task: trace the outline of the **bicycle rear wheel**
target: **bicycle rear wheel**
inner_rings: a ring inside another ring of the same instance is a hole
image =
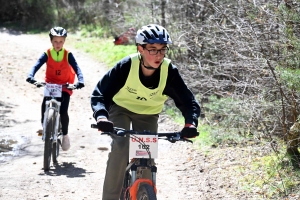
[[[141,184],[138,190],[137,195],[137,200],[157,200],[156,194],[154,190],[153,186],[150,185],[146,183],[142,183],[144,184]]]
[[[55,129],[55,113],[53,109],[49,109],[48,114],[46,117],[46,122],[45,133],[44,150],[44,171],[48,171],[50,168],[51,157],[53,145],[52,147],[52,140]]]

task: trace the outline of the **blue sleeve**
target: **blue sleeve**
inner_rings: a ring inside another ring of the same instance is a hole
[[[84,79],[83,74],[74,57],[72,53],[70,51],[68,54],[68,61],[70,65],[71,65],[77,76],[78,80],[79,81],[77,82],[84,83]]]
[[[48,57],[46,53],[44,52],[33,67],[31,69],[29,72],[28,76],[26,77],[31,77],[29,78],[33,79],[36,73],[41,67],[43,64],[47,62]]]

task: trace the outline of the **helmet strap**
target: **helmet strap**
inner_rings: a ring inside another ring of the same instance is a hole
[[[141,63],[146,69],[151,70],[156,70],[159,68],[155,68],[151,66],[147,66],[144,64],[143,57],[142,58],[141,54],[139,54],[139,58]],[[165,56],[165,55],[164,54],[164,56]]]
[[[151,66],[146,66],[144,63],[142,55],[139,53],[139,57],[138,55],[141,65],[142,63],[142,67],[143,65],[146,69],[151,70],[155,70],[157,69]]]
[[[143,59],[141,59],[141,63],[146,69],[151,70],[155,70],[158,69],[151,66],[146,66],[144,63]]]

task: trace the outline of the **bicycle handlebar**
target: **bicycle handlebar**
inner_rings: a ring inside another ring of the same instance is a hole
[[[100,134],[105,135],[103,134],[110,135],[116,135],[122,137],[124,137],[129,134],[130,135],[158,135],[159,140],[160,139],[164,139],[172,143],[174,143],[178,141],[184,141],[193,143],[194,142],[186,138],[182,138],[181,136],[181,132],[172,132],[158,133],[154,133],[149,131],[137,132],[139,131],[130,130],[126,130],[122,128],[114,127],[114,131],[112,132],[103,132]],[[98,128],[97,124],[91,124],[91,128],[98,129]]]
[[[69,83],[65,84],[56,84],[58,85],[62,85],[63,88],[66,88],[70,90],[75,90],[76,88],[77,87],[73,84],[67,84]],[[38,86],[43,87],[46,85],[46,82],[39,82],[35,81],[37,82],[33,83],[37,88],[39,83],[40,85]]]

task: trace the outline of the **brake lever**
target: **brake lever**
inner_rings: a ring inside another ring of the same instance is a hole
[[[43,87],[47,84],[43,82],[40,82],[36,81],[32,84],[34,85],[38,88]]]
[[[185,138],[181,138],[182,141],[193,143],[193,141]]]
[[[161,139],[166,140],[172,143],[174,143],[178,141],[181,141],[193,143],[193,141],[185,138],[172,137],[169,137],[165,138],[158,138]]]
[[[179,140],[172,138],[174,137],[170,137],[168,138],[164,138],[164,140],[166,140],[172,143],[174,143]]]
[[[181,140],[180,136],[178,133],[176,136],[172,136],[165,138],[164,139],[172,143],[174,143]]]
[[[74,84],[69,84],[65,87],[70,90],[75,90],[76,88]]]

